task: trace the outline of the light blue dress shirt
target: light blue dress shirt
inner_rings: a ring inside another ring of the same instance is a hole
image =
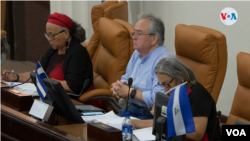
[[[143,103],[131,98],[129,98],[130,103],[134,103],[139,105],[139,106],[151,108],[154,104],[155,98],[156,93],[159,92],[165,93],[164,88],[161,86],[156,83],[158,83],[158,79],[155,73],[154,74],[154,69],[156,65],[161,59],[170,55],[174,56],[173,53],[168,50],[166,46],[158,46],[158,47],[154,49],[151,53],[144,57],[141,56],[137,50],[135,50],[127,66],[126,73],[126,74],[121,77],[121,82],[125,81],[127,82],[130,76],[131,77],[133,78],[133,82],[131,88],[137,89],[138,90],[143,91],[142,96],[145,103]]]

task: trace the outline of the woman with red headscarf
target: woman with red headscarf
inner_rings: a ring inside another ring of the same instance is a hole
[[[46,73],[48,77],[56,80],[60,82],[66,91],[71,92],[78,94],[80,93],[83,87],[85,80],[89,79],[90,82],[87,89],[93,89],[94,85],[93,84],[93,69],[91,60],[89,55],[86,49],[80,43],[85,40],[85,31],[79,24],[75,23],[72,19],[65,15],[56,12],[50,15],[46,25],[46,31],[45,35],[51,47],[46,53],[43,58],[41,64]],[[19,74],[13,73],[8,73],[7,74],[8,70],[3,71],[2,80],[18,82],[25,82],[30,76],[30,72],[23,73]]]

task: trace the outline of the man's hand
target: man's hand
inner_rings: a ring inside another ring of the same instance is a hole
[[[113,94],[113,96],[116,96],[119,100],[120,98],[115,90],[116,87],[118,87],[117,84],[117,82],[113,83],[111,85],[111,90]],[[117,81],[118,81],[118,80],[117,79]]]
[[[151,111],[150,111],[152,115],[154,115],[155,103],[154,101],[154,104]]]
[[[111,88],[112,86],[111,91],[112,91],[114,96],[115,96],[119,99],[121,97],[126,97],[128,92],[128,86],[126,85],[126,81],[120,82],[122,81],[117,80],[117,82],[113,83],[112,82]]]

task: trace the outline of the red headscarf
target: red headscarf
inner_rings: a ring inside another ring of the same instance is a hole
[[[56,13],[54,13],[50,15],[48,20],[47,23],[50,23],[58,25],[62,27],[68,28],[72,30],[73,30],[73,24],[71,18],[70,18],[67,16],[66,15],[55,12]]]

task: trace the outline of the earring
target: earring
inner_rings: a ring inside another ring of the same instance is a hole
[[[67,48],[68,46],[68,42],[67,40],[65,45],[66,45]]]

